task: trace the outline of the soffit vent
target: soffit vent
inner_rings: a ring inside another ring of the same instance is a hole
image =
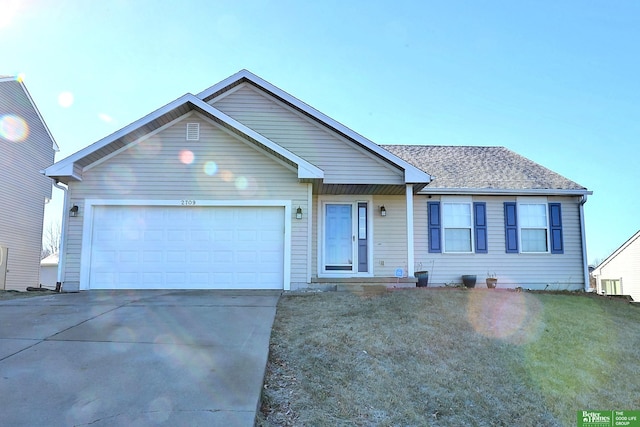
[[[198,141],[199,139],[199,123],[187,123],[186,134],[186,140],[193,141]]]

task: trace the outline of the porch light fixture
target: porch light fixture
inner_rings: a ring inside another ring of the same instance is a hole
[[[386,209],[384,205],[383,204],[380,208],[380,215],[384,217],[386,216]]]
[[[70,217],[77,217],[78,215],[79,208],[77,205],[73,205],[69,212]]]
[[[302,219],[302,210],[300,206],[299,206],[296,211],[296,219]]]

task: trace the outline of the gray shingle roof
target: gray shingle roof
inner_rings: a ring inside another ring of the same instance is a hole
[[[515,190],[547,189],[560,190],[586,190],[586,188],[504,147],[468,146],[435,146],[413,145],[381,145],[388,151],[433,176],[434,180],[426,188],[462,189]]]

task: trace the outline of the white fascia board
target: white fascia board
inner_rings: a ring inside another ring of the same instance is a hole
[[[239,122],[212,106],[208,104],[201,99],[192,95],[189,101],[195,106],[214,117],[228,124],[249,137],[294,163],[298,166],[298,178],[303,179],[303,178],[320,179],[324,178],[324,174],[323,170],[317,167],[258,133]]]
[[[572,196],[580,196],[593,194],[593,191],[584,190],[550,189],[478,189],[462,188],[458,189],[446,188],[430,188],[426,186],[416,194],[423,195],[506,195],[535,195]]]
[[[378,145],[300,100],[252,73],[247,70],[242,70],[213,86],[201,92],[197,95],[201,100],[239,80],[245,78],[260,87],[274,94],[332,128],[354,140],[361,145],[404,170],[404,175],[405,183],[426,183],[431,182],[431,176],[425,172],[415,167],[384,149]]]
[[[192,95],[186,94],[168,104],[115,132],[99,140],[92,144],[61,160],[45,170],[47,175],[50,175],[54,167],[59,167],[59,170],[69,170],[64,166],[69,166],[72,168],[75,162],[92,153],[106,146],[110,143],[124,136],[138,128],[154,120],[187,102]]]
[[[606,258],[594,269],[593,273],[600,275],[601,273],[601,269],[611,262],[613,260],[623,251],[636,240],[640,237],[640,230],[630,238],[614,251]]]
[[[51,166],[50,166],[41,172],[46,176],[51,177],[64,177],[64,176],[73,178],[75,180],[82,181],[81,177],[75,172],[73,163],[58,165],[57,163]],[[62,182],[66,183],[65,181]]]
[[[74,163],[86,156],[106,146],[116,140],[183,105],[189,103],[210,115],[226,123],[286,158],[297,165],[299,178],[324,178],[324,172],[320,169],[247,127],[236,121],[219,110],[211,106],[192,94],[185,94],[179,98],[108,136],[98,141],[45,169],[45,175],[50,176],[73,176]]]

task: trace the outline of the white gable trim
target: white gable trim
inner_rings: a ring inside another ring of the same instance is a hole
[[[272,155],[270,152],[263,150],[254,144],[247,141],[247,140],[232,132],[228,129],[221,125],[210,117],[201,114],[197,112],[192,113],[199,116],[203,120],[212,126],[228,135],[230,137],[243,143],[248,147],[254,150],[260,152],[264,156],[268,157],[275,162],[281,165],[288,170],[292,171],[293,173],[297,173],[299,169],[295,166],[290,163],[286,162],[279,157]]]
[[[148,133],[141,137],[131,142],[117,150],[86,166],[82,170],[83,173],[96,167],[121,153],[122,152],[133,147],[157,134],[194,114],[195,112],[191,111],[179,117],[164,125],[153,131]]]
[[[601,270],[608,264],[616,258],[622,252],[639,238],[640,238],[640,229],[630,238],[619,247],[595,268],[592,273],[595,275],[601,275]]]
[[[266,94],[258,88],[248,83],[242,83],[227,91],[209,101],[211,106],[233,93],[243,88],[247,89],[260,96],[268,96],[268,100],[276,104],[302,120],[323,131],[328,133],[340,141],[348,145],[353,149],[385,168],[400,176],[404,173],[403,169],[397,165],[391,164],[385,161],[380,157],[372,154],[361,145],[353,144],[340,133],[317,122],[285,102]]]
[[[189,100],[196,106],[213,116],[228,124],[241,132],[245,135],[255,140],[264,146],[277,153],[294,163],[298,166],[298,178],[319,179],[324,178],[324,171],[284,148],[225,114],[221,111],[211,106],[202,100],[191,95],[194,99]]]
[[[242,70],[237,73],[201,92],[197,95],[199,99],[204,99],[232,84],[244,78],[274,94],[330,127],[347,136],[371,151],[399,166],[404,170],[404,175],[405,183],[427,183],[431,181],[430,175],[413,166],[364,137],[289,94],[257,76],[247,70]]]
[[[181,97],[110,135],[98,141],[49,167],[44,171],[47,176],[67,176],[81,179],[75,172],[75,162],[119,139],[141,127],[183,105],[189,103],[211,116],[216,118],[238,130],[245,135],[285,158],[298,166],[298,179],[321,179],[325,177],[322,170],[240,123],[191,94],[186,94]]]

